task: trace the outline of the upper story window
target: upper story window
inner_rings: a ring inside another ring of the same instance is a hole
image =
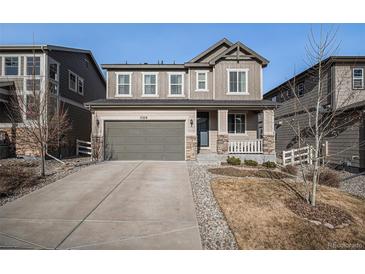
[[[246,132],[246,115],[244,114],[228,114],[228,133],[239,134],[245,134]]]
[[[40,75],[40,57],[39,57],[30,56],[26,57],[26,75]]]
[[[59,79],[59,65],[54,63],[53,63],[49,65],[49,75],[50,79],[55,80],[53,81],[58,81]]]
[[[150,96],[157,95],[157,83],[158,79],[157,77],[157,73],[145,73],[147,74],[143,74],[143,95]]]
[[[277,102],[277,96],[274,96],[270,99],[274,102]]]
[[[78,77],[77,80],[78,84],[77,86],[77,90],[80,95],[83,95],[84,93],[84,80],[80,77]]]
[[[169,95],[172,96],[184,96],[183,91],[184,86],[183,79],[184,74],[182,73],[170,73],[169,76]]]
[[[228,73],[228,93],[231,94],[247,94],[248,92],[248,70],[246,69],[227,69]]]
[[[296,87],[297,96],[300,97],[304,95],[304,83],[302,82],[303,83],[299,83]]]
[[[131,73],[118,73],[117,76],[117,96],[131,96]]]
[[[364,89],[364,69],[362,68],[354,68],[353,71],[353,89]]]
[[[208,91],[207,80],[208,72],[206,71],[197,71],[196,74],[197,83],[196,84],[196,91]]]
[[[69,71],[69,89],[76,92],[77,84],[77,75],[71,71]]]
[[[5,60],[4,64],[5,66],[5,75],[18,75],[19,73],[19,58],[17,57],[6,57],[4,58]]]

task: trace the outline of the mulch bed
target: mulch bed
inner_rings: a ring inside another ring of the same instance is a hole
[[[321,202],[317,202],[315,207],[314,207],[304,201],[304,200],[296,198],[298,199],[289,199],[285,201],[286,207],[299,216],[307,219],[321,222],[323,224],[330,224],[335,227],[340,225],[352,223],[353,219],[350,214],[343,210],[337,207]]]
[[[280,172],[266,169],[256,169],[258,170],[251,169],[249,170],[231,167],[227,167],[225,168],[212,168],[208,170],[210,172],[214,174],[226,176],[241,177],[257,177],[261,178],[278,179],[288,178],[289,176]]]

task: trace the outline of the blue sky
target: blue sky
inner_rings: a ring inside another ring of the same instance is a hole
[[[35,44],[53,44],[79,48],[90,49],[99,63],[124,63],[127,59],[128,63],[155,63],[159,60],[164,60],[165,63],[182,63],[189,60],[219,40],[225,37],[233,42],[240,41],[271,61],[264,71],[264,88],[265,92],[293,76],[294,69],[299,72],[305,69],[305,45],[310,28],[319,29],[319,25],[301,24],[0,24],[0,44],[32,44],[34,35]],[[338,55],[365,55],[365,24],[340,24],[337,38],[341,43]]]

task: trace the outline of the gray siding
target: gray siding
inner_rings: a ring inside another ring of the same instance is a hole
[[[213,99],[213,74],[212,70],[206,69],[191,69],[189,70],[190,76],[190,98],[193,99]],[[207,76],[208,80],[207,78],[208,91],[197,91],[197,71],[208,71]]]
[[[105,92],[106,88],[104,82],[99,75],[96,68],[88,54],[62,51],[50,51],[48,55],[56,61],[60,63],[60,72],[59,89],[60,95],[64,97],[75,101],[82,104],[86,102],[102,98],[105,98]],[[68,85],[68,70],[70,70],[77,74],[84,79],[84,95],[81,95],[73,91],[69,90]]]

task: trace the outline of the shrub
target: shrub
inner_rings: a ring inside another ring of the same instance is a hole
[[[254,160],[244,160],[244,164],[248,166],[257,166],[258,164],[258,162]]]
[[[275,166],[277,166],[275,162],[269,161],[267,161],[265,162],[261,165],[267,168],[273,169],[277,167]]]
[[[340,184],[340,178],[336,172],[330,169],[326,168],[320,171],[319,180],[318,184],[331,187],[338,188]],[[313,178],[313,170],[310,170],[306,176],[306,177],[308,180],[312,180]]]
[[[298,168],[296,166],[292,165],[288,165],[281,168],[281,170],[282,172],[294,175],[297,175],[298,172]]]
[[[233,165],[240,165],[241,163],[241,159],[237,157],[231,156],[232,157],[228,156],[227,161],[228,164]]]

